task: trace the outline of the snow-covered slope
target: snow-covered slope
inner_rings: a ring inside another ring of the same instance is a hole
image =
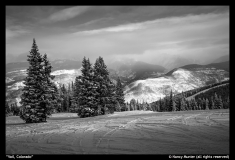
[[[17,102],[18,106],[20,100],[21,90],[24,86],[23,82],[25,81],[23,80],[26,76],[26,70],[17,70],[19,71],[7,72],[6,81],[6,92],[7,100],[10,101]],[[53,81],[56,83],[56,84],[58,88],[59,84],[65,84],[65,86],[66,86],[73,81],[75,81],[75,78],[79,75],[81,75],[81,70],[79,69],[72,69],[68,70],[62,69],[64,70],[57,70],[52,72],[51,75],[54,75],[55,77]]]
[[[125,95],[125,98],[126,102],[131,102],[129,101],[133,98],[139,101],[140,102],[152,102],[164,97],[169,94],[171,90],[176,94],[176,93],[180,93],[183,91],[185,91],[204,86],[205,85],[212,80],[217,82],[225,80],[229,78],[228,76],[228,72],[226,71],[213,68],[207,68],[194,71],[186,70],[187,69],[177,68],[171,75],[167,76],[163,76],[158,78],[151,78],[144,80],[139,80],[132,83],[125,87],[124,91]]]
[[[81,70],[79,69],[73,69],[71,70],[58,70],[51,73],[52,75],[56,75],[55,76],[54,82],[58,85],[56,86],[59,86],[59,84],[65,84],[65,86],[66,86],[73,81],[74,82],[76,77],[79,75],[81,75]]]

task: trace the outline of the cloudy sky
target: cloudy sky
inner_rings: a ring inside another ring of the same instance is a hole
[[[17,61],[21,61],[25,59],[31,48],[34,37],[35,38],[41,54],[47,53],[50,59],[68,59],[81,60],[84,56],[89,57],[92,62],[99,56],[103,56],[105,61],[109,62],[120,59],[127,58],[144,61],[150,63],[155,64],[168,55],[168,57],[174,56],[193,60],[202,63],[207,61],[224,55],[229,54],[229,6],[6,6],[6,62]]]

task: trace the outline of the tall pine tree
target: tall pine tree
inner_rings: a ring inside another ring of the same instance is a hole
[[[29,67],[27,70],[27,76],[26,76],[24,84],[25,84],[24,88],[22,89],[21,102],[20,102],[23,108],[20,114],[20,118],[24,120],[27,123],[45,122],[49,114],[50,116],[51,110],[51,103],[52,95],[49,94],[53,93],[53,91],[51,83],[49,83],[51,76],[50,78],[51,67],[48,61],[45,61],[46,58],[43,58],[40,54],[35,39],[33,39],[33,43],[32,48],[29,55],[28,56]]]
[[[79,103],[80,108],[81,106],[81,110],[82,110],[86,108],[86,110],[88,109],[97,110],[98,106],[98,102],[96,96],[97,98],[97,90],[96,92],[97,85],[94,79],[94,71],[90,62],[88,58],[87,60],[84,56],[82,63],[82,67],[81,71],[82,73],[80,87],[80,96],[78,97]],[[79,116],[80,111],[79,110],[78,114]]]
[[[120,107],[119,107],[122,103],[119,102],[119,103],[116,102],[115,91],[115,86],[109,77],[109,73],[107,68],[102,57],[98,57],[100,58],[97,58],[95,63],[94,66],[94,79],[96,87],[96,97],[98,105],[98,111],[102,110],[104,115],[107,109],[109,109],[112,114],[114,108],[115,103],[118,109],[119,108],[118,110],[120,110]]]

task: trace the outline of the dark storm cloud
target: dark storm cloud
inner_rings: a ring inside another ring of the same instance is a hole
[[[29,51],[32,44],[32,38],[36,38],[41,53],[48,53],[48,56],[54,58],[61,58],[82,59],[83,55],[94,59],[102,55],[106,60],[117,58],[131,58],[148,62],[157,63],[152,60],[166,54],[183,56],[185,58],[208,58],[213,54],[217,56],[221,54],[228,54],[229,50],[229,6],[45,6],[21,7],[6,7],[6,54],[18,56],[21,53],[25,53]]]

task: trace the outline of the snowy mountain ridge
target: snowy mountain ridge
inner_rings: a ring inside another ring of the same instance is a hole
[[[140,102],[148,102],[148,103],[159,100],[159,99],[164,97],[170,93],[170,89],[175,94],[183,92],[189,90],[207,85],[209,83],[214,82],[218,82],[226,80],[230,79],[229,78],[228,72],[220,69],[210,68],[203,69],[203,68],[200,69],[195,71],[191,71],[186,69],[180,68],[178,68],[170,75],[157,78],[150,78],[143,80],[138,80],[130,84],[125,87],[125,101],[130,103],[131,99],[133,99],[137,100]]]

